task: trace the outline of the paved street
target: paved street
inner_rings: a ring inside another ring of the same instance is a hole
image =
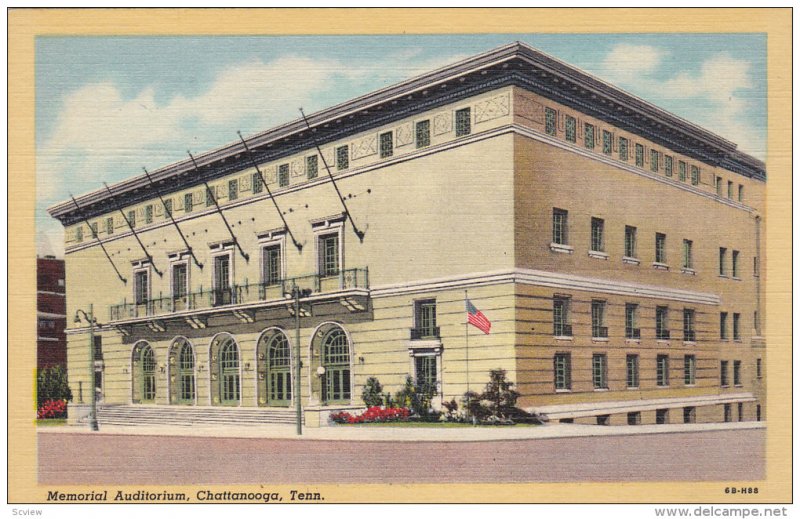
[[[346,441],[216,437],[97,434],[93,437],[87,432],[38,433],[39,481],[45,484],[248,484],[325,483],[526,482],[682,480],[758,480],[764,477],[765,429],[735,429],[629,435],[450,442],[446,441],[406,442]]]

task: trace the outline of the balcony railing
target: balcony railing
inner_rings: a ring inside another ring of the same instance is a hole
[[[124,303],[110,306],[110,321],[117,321],[131,318],[165,316],[176,312],[207,309],[282,299],[287,298],[295,284],[301,290],[310,290],[311,295],[354,289],[368,289],[368,269],[346,269],[333,276],[323,276],[315,274],[285,279],[273,284],[257,283],[238,285],[223,289],[205,289],[183,295],[153,298],[143,302]]]
[[[415,328],[410,329],[410,340],[432,339],[436,339],[440,338],[440,327],[436,326],[437,327]]]

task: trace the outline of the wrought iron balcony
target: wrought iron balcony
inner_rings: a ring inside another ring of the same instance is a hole
[[[333,276],[323,276],[316,274],[284,279],[276,283],[247,283],[222,289],[205,289],[177,296],[162,296],[139,302],[124,302],[110,307],[110,322],[150,317],[168,317],[173,314],[191,313],[200,310],[210,310],[241,306],[257,306],[261,303],[279,302],[288,299],[293,286],[309,291],[311,297],[351,290],[368,291],[368,269],[346,269]]]
[[[440,327],[436,326],[435,327],[415,328],[410,329],[410,340],[436,339],[440,339]]]

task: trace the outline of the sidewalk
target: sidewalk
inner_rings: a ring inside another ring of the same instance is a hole
[[[235,438],[261,438],[329,441],[408,442],[480,442],[502,440],[518,440],[602,436],[616,436],[713,431],[741,429],[766,429],[766,422],[733,422],[729,423],[649,425],[631,426],[603,426],[554,423],[541,426],[507,426],[463,428],[433,427],[401,427],[358,425],[344,425],[315,428],[303,428],[303,434],[298,437],[294,425],[208,426],[175,426],[143,425],[135,426],[101,425],[100,431],[92,433],[86,426],[38,427],[37,432],[43,434],[71,434],[173,436]]]

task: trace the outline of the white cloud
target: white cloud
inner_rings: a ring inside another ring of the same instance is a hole
[[[660,65],[662,57],[667,53],[663,50],[652,46],[642,45],[619,44],[612,49],[603,61],[603,68],[608,75],[618,80],[628,80],[656,71]]]

